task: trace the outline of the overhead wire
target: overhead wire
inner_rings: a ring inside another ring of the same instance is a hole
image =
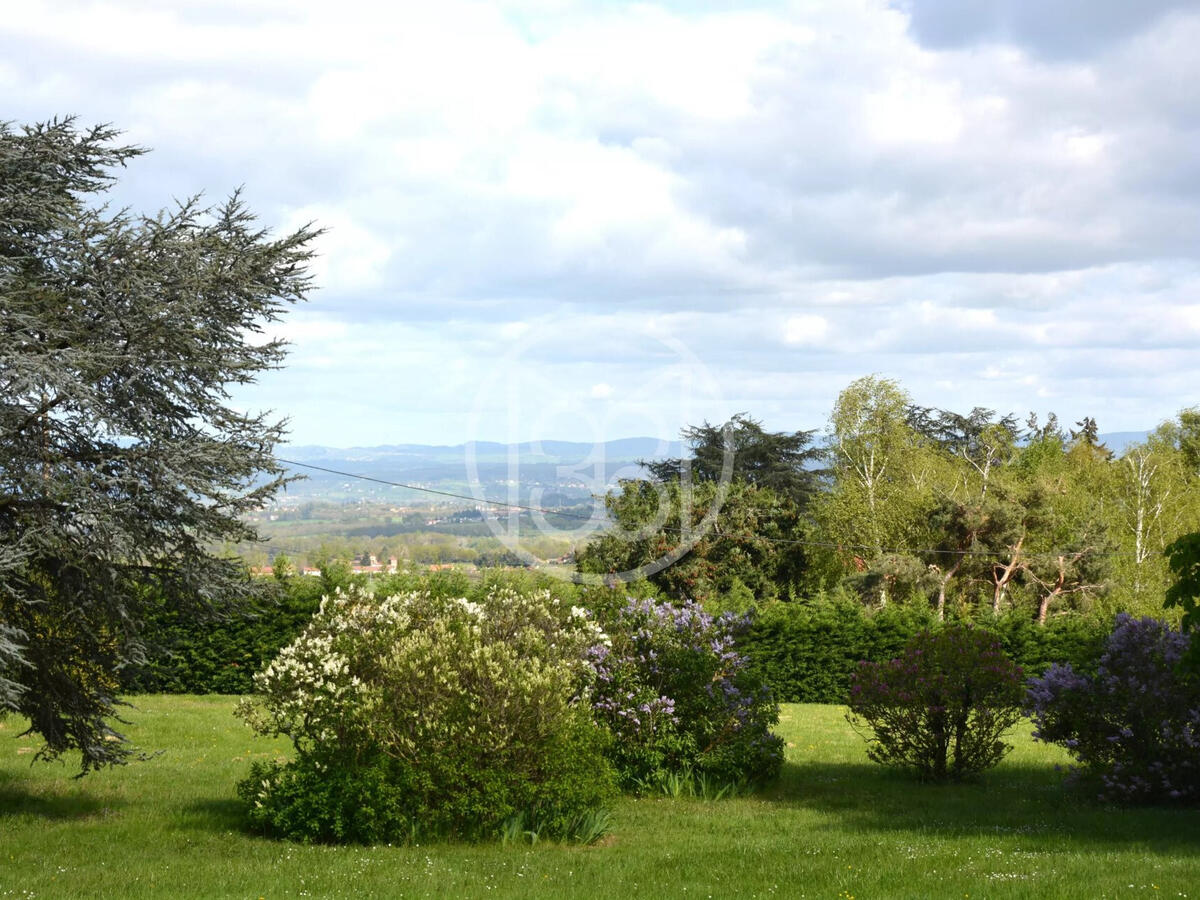
[[[719,538],[843,551],[859,551],[881,554],[895,554],[1012,559],[1013,553],[999,551],[928,547],[893,547],[776,537],[732,531],[715,530],[709,533]],[[277,457],[277,462],[359,480],[435,495],[470,501],[476,503],[585,521],[597,521],[597,517],[549,508],[522,504],[431,488],[421,485],[395,481]],[[1073,556],[1077,550],[1052,550],[1023,554],[1026,559],[1054,559]],[[1104,551],[1096,550],[1087,555],[1110,557],[1133,556],[1128,551]],[[682,527],[663,526],[663,530],[683,537],[686,533]]]

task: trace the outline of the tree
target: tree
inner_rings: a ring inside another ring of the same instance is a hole
[[[880,605],[886,605],[897,568],[894,558],[881,568],[880,563],[901,548],[920,545],[926,538],[928,514],[942,461],[908,422],[909,395],[893,380],[870,376],[856,380],[839,394],[830,418],[830,456],[833,481],[830,491],[823,497],[816,514],[831,542],[845,549],[846,563],[860,570],[870,569],[880,575],[869,582],[877,586]]]
[[[1068,449],[1055,436],[1026,446],[1017,467],[1026,480],[1022,501],[1026,509],[1027,540],[1023,576],[1036,621],[1043,624],[1051,611],[1091,606],[1109,591],[1113,544],[1111,535],[1112,505],[1109,501],[1114,470],[1109,451],[1096,443],[1094,422],[1088,418],[1081,424],[1093,437],[1075,441]]]
[[[285,481],[272,453],[284,424],[234,407],[228,391],[281,364],[285,347],[263,332],[311,287],[305,267],[316,231],[308,227],[276,239],[259,229],[237,193],[221,205],[206,209],[195,197],[151,218],[111,209],[102,202],[114,173],[145,151],[116,143],[119,133],[106,126],[82,129],[68,119],[19,128],[0,122],[0,709],[26,715],[43,742],[40,759],[79,749],[83,772],[125,760],[133,750],[110,722],[118,721],[115,671],[140,657],[139,622],[160,605],[199,614],[217,613],[255,591],[240,561],[211,553],[213,546],[258,539],[242,517],[268,500]]]
[[[1107,447],[1099,441],[1099,432],[1096,420],[1091,417],[1085,417],[1077,423],[1079,430],[1071,430],[1071,441],[1073,447],[1085,448],[1090,454],[1105,460],[1111,459],[1113,454]]]
[[[990,479],[994,469],[1011,461],[1015,454],[1020,435],[1015,414],[1010,414],[997,419],[994,411],[977,406],[966,416],[949,411],[911,405],[906,416],[909,426],[956,461],[963,460],[978,483],[980,498],[986,497]]]
[[[802,547],[791,542],[802,532],[801,510],[795,502],[771,489],[734,479],[721,494],[714,483],[702,481],[688,488],[677,480],[660,483],[632,479],[621,482],[621,491],[605,498],[608,512],[617,527],[599,536],[578,551],[576,561],[579,572],[598,575],[644,572],[649,581],[673,599],[693,599],[711,606],[722,604],[727,595],[751,592],[760,604],[787,598],[798,588],[806,562]],[[707,528],[704,523],[714,509]]]
[[[1164,550],[1173,539],[1196,527],[1197,483],[1185,454],[1187,435],[1176,422],[1166,422],[1148,436],[1146,441],[1127,446],[1113,468],[1111,525],[1114,538],[1123,551],[1115,558],[1118,569],[1116,581],[1122,593],[1123,608],[1151,615],[1160,604],[1170,578]]]
[[[968,501],[956,500],[948,496],[939,498],[929,516],[932,534],[937,536],[929,554],[929,568],[936,578],[936,596],[934,607],[938,620],[944,620],[949,587],[956,581],[987,585],[991,592],[994,613],[998,612],[1002,593],[1019,569],[1024,538],[1022,506],[994,492],[991,496],[982,496]],[[969,603],[970,597],[962,596],[961,600]]]
[[[1178,608],[1182,610],[1181,628],[1184,632],[1190,634],[1190,643],[1186,661],[1194,672],[1200,672],[1200,619],[1200,531],[1178,537],[1165,550],[1172,573],[1176,580],[1167,591],[1164,603],[1165,608]]]
[[[731,477],[757,486],[769,488],[802,504],[806,504],[819,488],[819,474],[816,464],[822,456],[821,448],[812,446],[814,431],[766,432],[758,420],[742,413],[735,415],[724,427],[707,423],[683,428],[682,436],[690,452],[689,457],[641,462],[656,480],[663,482],[678,478],[685,467],[694,481],[719,481],[724,470],[727,446],[732,453]]]
[[[821,451],[809,446],[813,432],[766,432],[754,418],[740,413],[725,426],[704,425],[685,428],[682,434],[689,451],[683,458],[643,462],[652,478],[623,480],[620,492],[605,497],[609,515],[620,527],[600,536],[576,554],[579,572],[602,575],[640,571],[649,566],[649,580],[672,597],[718,603],[723,595],[752,593],[760,603],[792,594],[806,566],[805,555],[798,544],[789,544],[801,527],[803,512],[819,486],[819,474],[812,468]],[[661,562],[678,556],[668,567]]]

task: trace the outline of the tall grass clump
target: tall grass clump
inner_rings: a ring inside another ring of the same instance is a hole
[[[584,654],[604,637],[583,611],[564,606],[548,594],[499,588],[476,602],[420,591],[379,598],[353,588],[325,598],[309,626],[254,679],[259,695],[240,704],[237,712],[258,733],[290,737],[297,755],[290,763],[257,764],[239,787],[254,827],[267,833],[304,841],[401,842],[417,837],[500,838],[514,831],[557,839],[595,839],[602,812],[615,793],[615,777],[605,755],[609,735],[595,723],[585,696],[595,675]]]

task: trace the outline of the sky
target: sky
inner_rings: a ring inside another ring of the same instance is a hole
[[[202,191],[214,204],[239,187],[266,227],[281,233],[311,221],[324,228],[314,272],[318,289],[273,332],[292,342],[287,365],[236,396],[239,404],[288,417],[293,444],[354,445],[675,436],[681,427],[746,411],[772,430],[824,428],[839,391],[869,373],[895,379],[923,406],[1096,418],[1102,431],[1143,430],[1200,401],[1200,16],[1200,0],[814,0],[810,2],[378,2],[311,0],[22,0],[0,16],[0,116],[20,124],[73,113],[84,124],[110,122],[153,152],[131,163],[114,196],[145,213]]]

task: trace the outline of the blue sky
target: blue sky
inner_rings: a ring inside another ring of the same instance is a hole
[[[5,116],[20,123],[68,113],[117,125],[154,152],[131,165],[117,197],[146,212],[200,190],[215,201],[240,185],[266,225],[282,230],[312,219],[327,229],[316,270],[320,290],[279,329],[293,343],[288,368],[267,375],[238,401],[290,417],[293,442],[334,445],[675,435],[681,426],[746,410],[776,429],[823,427],[839,389],[865,373],[897,378],[924,405],[1096,417],[1103,431],[1145,429],[1200,399],[1200,2],[1108,0],[835,0],[791,3],[331,2],[315,0],[199,0],[184,2],[25,0],[0,18],[0,90]]]

